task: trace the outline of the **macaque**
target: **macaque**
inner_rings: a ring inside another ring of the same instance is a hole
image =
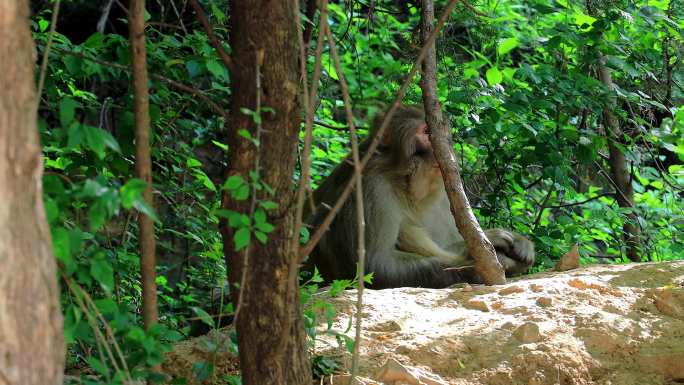
[[[378,151],[372,156],[363,172],[362,180],[364,201],[366,262],[365,273],[373,273],[372,288],[413,287],[441,288],[460,282],[481,282],[473,268],[458,268],[474,264],[466,251],[464,241],[458,231],[451,213],[441,173],[434,156],[422,107],[402,105],[398,108],[383,135]],[[357,221],[353,196],[343,206],[306,263],[304,268],[311,270],[315,265],[326,280],[355,278],[357,255]],[[533,243],[523,236],[504,229],[491,229],[484,232],[496,250],[498,258],[508,275],[522,274],[532,266],[535,256]],[[308,224],[315,228],[319,225],[339,196],[353,173],[353,165],[343,161],[314,193],[315,211],[308,217]],[[375,118],[372,134],[380,127],[383,117]],[[371,143],[369,138],[359,146],[364,153]]]

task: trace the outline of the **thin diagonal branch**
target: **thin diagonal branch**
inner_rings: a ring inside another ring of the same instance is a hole
[[[52,15],[49,34],[48,33],[48,38],[43,55],[37,91],[36,104],[36,111],[40,103],[41,95],[43,90],[46,76],[48,60],[56,28],[60,6],[60,0],[56,0],[53,6]]]
[[[190,0],[190,3],[194,10],[200,23],[205,31],[211,43],[218,53],[226,68],[232,73],[233,71],[233,65],[232,60],[228,54],[226,53],[216,35],[207,17],[197,0]]]
[[[308,42],[304,40],[301,24],[298,25],[298,35],[300,50],[300,76],[302,83],[302,97],[306,115],[305,120],[305,131],[304,148],[301,161],[301,173],[297,195],[294,231],[290,246],[291,250],[288,272],[288,291],[289,303],[293,303],[298,288],[297,283],[300,241],[300,233],[302,226],[305,201],[306,195],[310,188],[310,184],[311,148],[315,101],[321,70],[321,55],[325,32],[327,24],[321,23],[319,27],[315,60],[314,73],[310,91],[308,86],[306,64],[306,55]],[[299,307],[291,306],[291,314],[283,330],[288,330],[293,321],[297,316]],[[321,20],[327,20],[327,0],[321,0]],[[276,350],[278,354],[285,351],[287,339],[282,338]],[[299,2],[295,1],[296,10],[299,11]]]
[[[358,260],[357,267],[357,281],[358,285],[356,309],[355,341],[352,358],[352,363],[350,384],[352,384],[358,374],[359,362],[359,352],[361,339],[363,298],[364,282],[365,256],[366,252],[365,247],[365,225],[363,199],[362,178],[362,171],[360,162],[358,140],[356,129],[354,122],[350,96],[347,84],[337,51],[334,39],[327,25],[327,20],[323,20],[322,24],[325,30],[328,40],[331,54],[338,76],[339,82],[343,97],[347,122],[349,127],[354,167],[354,173],[356,181],[355,195],[356,201]]]

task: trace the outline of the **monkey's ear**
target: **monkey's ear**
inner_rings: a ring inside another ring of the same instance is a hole
[[[383,134],[381,139],[380,146],[383,147],[391,147],[392,141],[392,130],[388,129],[390,128],[388,127]]]

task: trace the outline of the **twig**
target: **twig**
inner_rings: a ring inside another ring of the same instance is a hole
[[[175,1],[170,1],[171,6],[179,21],[180,27],[186,35],[188,33],[187,29],[186,29],[182,19],[181,14],[178,10],[175,4]]]
[[[365,247],[365,225],[363,199],[362,178],[362,172],[359,153],[358,139],[354,122],[348,86],[340,62],[333,37],[327,24],[327,19],[324,19],[321,23],[325,30],[328,39],[331,55],[334,63],[343,97],[347,122],[350,133],[356,183],[355,194],[356,202],[358,262],[357,265],[357,280],[358,286],[356,308],[356,325],[354,351],[353,349],[350,385],[354,383],[355,379],[358,374],[360,345],[361,339],[363,298],[364,284],[365,256],[366,252]]]
[[[483,17],[490,17],[490,16],[482,12],[477,9],[471,4],[466,0],[461,0],[461,3],[468,9],[473,13],[478,16]]]
[[[306,45],[308,44],[304,39],[300,21],[297,21],[297,30],[299,46],[300,78],[302,85],[302,96],[305,112],[305,127],[304,146],[300,164],[301,169],[295,212],[295,221],[293,235],[290,247],[292,251],[291,255],[297,255],[299,250],[300,238],[300,233],[302,225],[306,191],[309,183],[311,162],[310,158],[312,138],[313,113],[309,99],[310,98],[306,65]],[[289,276],[293,276],[292,267],[296,268],[296,263],[290,263]],[[299,16],[299,1],[295,0],[294,5]],[[322,23],[320,29],[322,31],[324,27]],[[290,261],[297,261],[296,257]],[[294,279],[289,281],[296,281]]]
[[[102,14],[97,24],[96,29],[98,32],[103,33],[105,28],[106,23],[108,20],[109,14],[112,6],[114,2],[114,0],[109,0],[104,6],[102,9]]]
[[[604,176],[609,182],[616,190],[616,194],[615,192],[616,199],[618,195],[622,197],[622,198],[626,200],[627,199],[624,193],[621,189],[605,169],[596,161],[594,161],[594,163],[599,169],[598,173]]]
[[[219,114],[227,121],[229,117],[228,113],[216,103],[208,97],[204,91],[176,81],[167,77],[154,73],[150,73],[149,76],[155,79],[163,82],[180,91],[196,96],[206,102],[212,110]],[[75,52],[71,52],[66,50],[55,48],[55,51],[68,55],[81,58],[101,65],[131,72],[131,68],[128,66],[113,62],[106,61],[94,58],[84,54]]]
[[[590,198],[586,199],[582,201],[568,203],[557,205],[545,206],[545,208],[550,209],[556,209],[560,208],[576,206],[580,205],[608,196],[614,196],[615,194],[616,193],[609,192],[607,193],[603,193]]]
[[[62,271],[60,271],[62,277],[70,291],[74,294],[74,297],[85,314],[87,318],[92,319],[92,314],[87,310],[89,305],[96,317],[102,324],[121,363],[124,373],[132,384],[132,378],[124,356],[117,342],[113,331],[104,317],[95,304],[89,294]],[[108,344],[108,340],[102,333],[97,326],[95,322],[89,322],[93,331],[101,340],[105,342],[104,349],[107,353],[112,363],[117,371],[121,371]]]
[[[445,23],[449,15],[459,0],[451,0],[448,4],[427,41],[420,51],[418,56],[409,73],[406,77],[389,109],[386,114],[382,123],[370,143],[368,150],[364,155],[361,162],[361,170],[363,170],[371,157],[372,157],[381,141],[382,136],[395,112],[402,100],[411,81],[420,68],[420,65],[426,55],[428,46],[433,43],[437,35]],[[299,261],[310,253],[328,229],[334,218],[350,194],[356,182],[356,173],[350,179],[341,194],[307,244],[300,249]]]
[[[207,17],[199,4],[197,0],[190,0],[190,4],[196,13],[197,17],[206,33],[211,43],[217,51],[221,59],[228,70],[232,73],[233,71],[233,65],[232,60],[223,48],[214,32],[212,27]]]
[[[36,112],[40,103],[41,97],[44,86],[47,70],[48,59],[52,44],[54,35],[56,28],[60,6],[60,0],[56,0],[53,6],[50,28],[47,41],[43,55],[41,66],[36,98]]]
[[[128,18],[129,12],[128,8],[123,5],[120,0],[115,0],[115,1],[117,5],[125,14]]]

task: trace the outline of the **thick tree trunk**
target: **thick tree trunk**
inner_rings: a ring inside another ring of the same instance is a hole
[[[634,209],[634,191],[631,183],[632,177],[631,173],[629,169],[627,159],[617,143],[622,143],[624,134],[620,126],[620,122],[613,112],[617,107],[616,95],[610,95],[608,102],[608,106],[603,110],[604,121],[606,128],[608,140],[609,154],[609,163],[611,171],[611,175],[616,189],[616,198],[618,205],[622,208]],[[639,252],[640,244],[639,238],[640,234],[640,229],[638,225],[638,218],[636,213],[632,212],[625,217],[627,217],[623,226],[623,238],[625,241],[627,250],[626,253],[628,258],[633,261],[638,262],[642,260]],[[604,85],[612,91],[614,87],[610,71],[605,64],[605,58],[600,56],[598,67],[599,76]]]
[[[233,302],[238,308],[236,324],[243,385],[294,385],[311,383],[310,365],[304,344],[305,338],[301,314],[292,322],[288,322],[292,306],[300,306],[298,293],[292,297],[288,296],[288,278],[290,259],[297,257],[288,250],[293,237],[294,218],[293,213],[294,193],[292,177],[296,159],[300,119],[297,22],[299,16],[293,0],[270,1],[264,0],[232,0],[231,5],[231,45],[233,49],[234,70],[231,74],[233,95],[229,136],[229,175],[239,175],[248,181],[259,156],[261,182],[268,184],[275,193],[269,196],[263,189],[257,199],[269,199],[279,203],[279,208],[269,212],[269,220],[275,227],[265,245],[254,240],[249,247],[249,258],[246,264],[244,249],[236,253],[233,241],[234,231],[223,222],[222,229],[225,254],[229,268]],[[238,130],[247,129],[256,137],[256,126],[252,117],[243,113],[241,109],[257,110],[256,71],[260,67],[261,88],[259,103],[274,110],[262,113],[262,134],[259,148],[238,134]],[[245,213],[250,213],[251,201],[234,201],[227,193],[223,199],[223,208]],[[263,55],[263,64],[257,66],[257,59]],[[243,266],[246,266],[243,283]],[[282,325],[290,325],[287,331]]]
[[[472,256],[475,262],[475,269],[487,285],[502,284],[506,282],[504,271],[496,256],[495,250],[483,231],[473,213],[464,190],[457,161],[451,143],[448,125],[442,115],[437,96],[436,65],[436,57],[435,42],[429,47],[423,63],[423,69],[421,82],[427,123],[432,133],[430,137],[435,154],[444,179],[444,183],[450,203],[450,208],[458,229],[464,239],[468,254]],[[425,45],[434,27],[434,5],[432,0],[422,0],[421,38]]]
[[[150,150],[150,127],[148,81],[144,27],[145,0],[131,0],[129,12],[129,31],[131,47],[133,74],[134,108],[136,140],[136,176],[147,183],[147,187],[143,193],[143,198],[150,207],[154,207],[152,188],[152,174]],[[140,212],[138,216],[139,231],[140,260],[143,307],[143,319],[146,329],[158,322],[156,276],[156,245],[153,219]]]
[[[51,238],[44,211],[41,180],[42,174],[41,149],[36,121],[36,97],[34,81],[35,51],[29,29],[28,0],[0,1],[0,65],[0,384],[25,385],[57,385],[62,383],[64,360],[63,326],[59,300],[55,261],[52,252]]]

